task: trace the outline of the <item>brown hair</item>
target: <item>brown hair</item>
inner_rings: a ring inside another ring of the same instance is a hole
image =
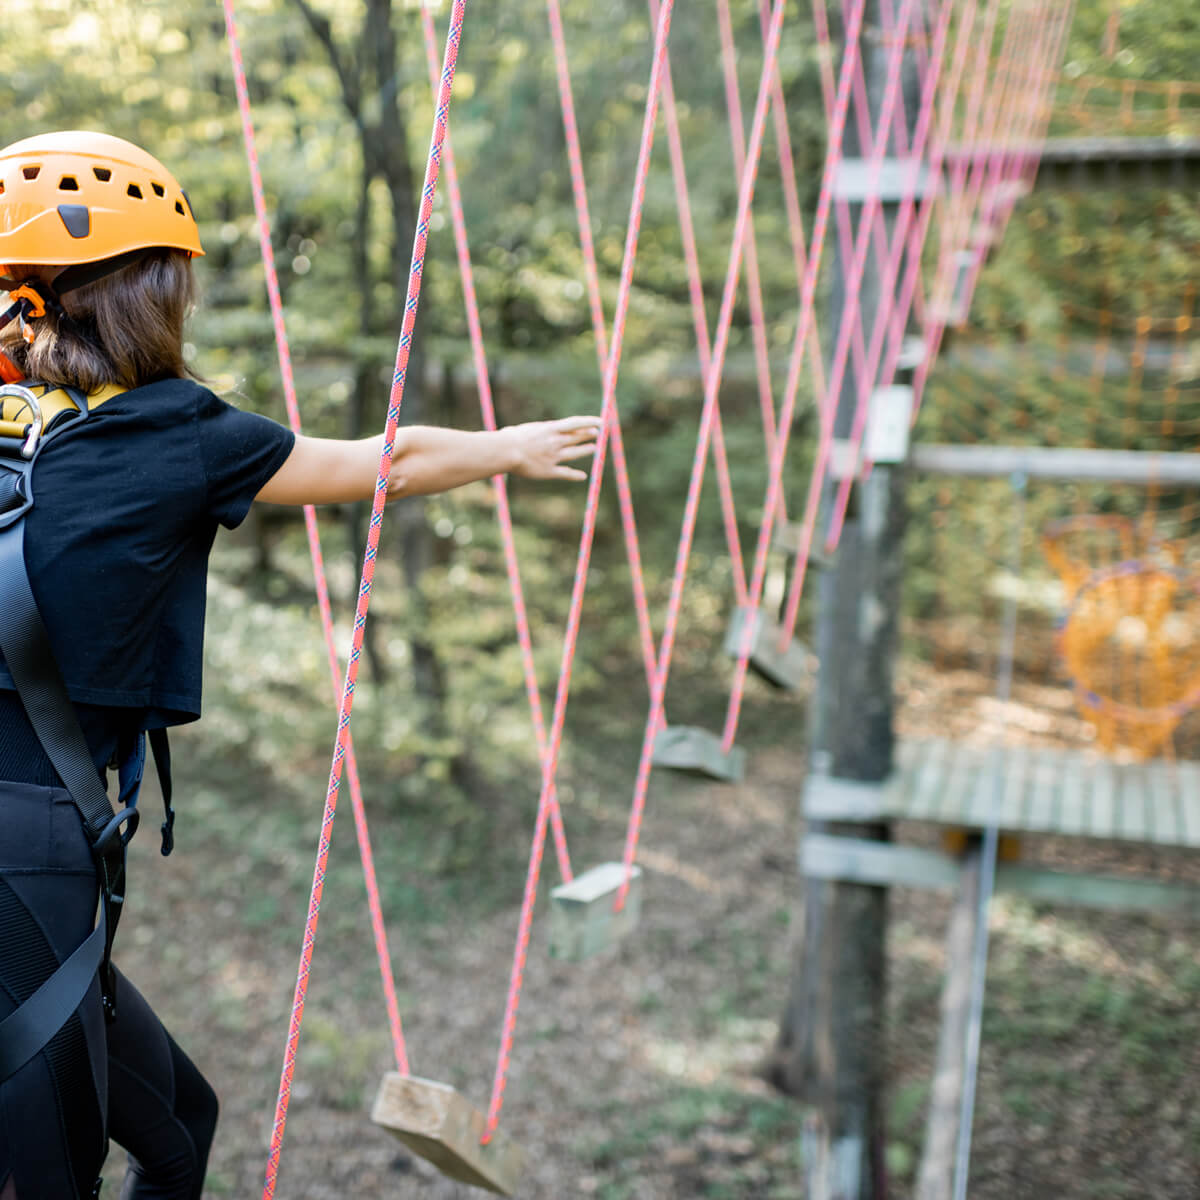
[[[34,341],[26,343],[15,320],[0,335],[0,347],[28,379],[59,385],[70,385],[89,393],[111,383],[130,390],[161,379],[194,376],[183,357],[183,325],[196,293],[189,255],[179,250],[160,249],[112,274],[63,295],[61,313],[48,308],[45,316],[29,321]],[[45,268],[9,268],[13,276],[44,277]]]

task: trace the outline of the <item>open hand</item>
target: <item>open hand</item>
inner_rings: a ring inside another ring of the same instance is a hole
[[[601,427],[600,418],[595,416],[575,416],[551,421],[531,422],[509,427],[506,431],[512,439],[514,461],[511,469],[514,473],[527,478],[587,480],[587,471],[565,465],[569,461],[593,456]]]

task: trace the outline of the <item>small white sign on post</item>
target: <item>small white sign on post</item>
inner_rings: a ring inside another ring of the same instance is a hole
[[[865,443],[865,458],[876,463],[900,463],[907,457],[913,404],[913,389],[910,385],[898,384],[876,389],[871,395]]]

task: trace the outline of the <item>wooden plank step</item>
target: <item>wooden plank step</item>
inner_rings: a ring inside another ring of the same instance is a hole
[[[976,776],[975,786],[961,801],[965,823],[977,829],[984,829],[1000,809],[1002,804],[1005,781],[1003,752],[998,746],[982,752],[980,772]]]
[[[642,895],[642,874],[640,866],[633,866],[625,902],[619,911],[614,910],[615,901],[626,875],[624,863],[610,862],[593,867],[551,891],[550,956],[567,961],[580,961],[616,944],[631,932],[640,918]]]
[[[1030,753],[1030,786],[1027,796],[1027,805],[1023,827],[1034,831],[1051,832],[1059,827],[1059,798],[1061,771],[1061,763],[1052,750],[1038,749]]]
[[[383,1078],[372,1112],[372,1121],[387,1129],[415,1153],[428,1160],[449,1178],[502,1195],[513,1195],[519,1181],[523,1156],[516,1144],[497,1132],[485,1146],[481,1143],[486,1127],[486,1117],[449,1085],[391,1071]]]
[[[961,822],[961,797],[970,793],[979,770],[979,758],[975,749],[963,743],[951,743],[949,765],[939,804],[933,819],[953,825]]]
[[[1179,845],[1180,834],[1178,795],[1173,775],[1169,764],[1160,761],[1146,764],[1143,768],[1149,794],[1154,841],[1163,845]]]
[[[1091,779],[1091,817],[1089,833],[1093,838],[1110,839],[1114,838],[1117,797],[1117,778],[1114,764],[1104,759],[1098,759],[1092,764]]]
[[[1079,755],[1064,756],[1061,770],[1060,791],[1059,832],[1067,835],[1082,836],[1087,827],[1087,798],[1084,762]]]
[[[785,520],[775,520],[773,527],[773,547],[792,556],[798,556],[801,548],[803,527],[799,524]],[[819,535],[814,535],[811,540],[808,556],[809,563],[822,569],[828,569],[834,564],[834,554],[824,552]]]
[[[1152,841],[1144,773],[1140,765],[1125,764],[1116,767],[1116,776],[1118,783],[1116,802],[1116,816],[1115,833],[1121,839],[1131,841]]]
[[[790,639],[781,650],[780,643],[783,629],[760,609],[738,607],[731,617],[724,643],[725,653],[734,658],[740,657],[746,637],[750,639],[749,666],[770,684],[784,690],[799,690],[810,677],[808,650],[800,643]]]
[[[920,757],[907,778],[908,786],[904,788],[903,815],[911,819],[931,819],[938,810],[942,785],[945,775],[950,743],[937,739],[924,743]]]
[[[657,733],[652,754],[652,765],[697,774],[729,782],[739,782],[744,778],[745,762],[745,750],[735,746],[727,752],[722,749],[721,738],[699,727],[685,726],[668,726]]]
[[[1180,826],[1180,844],[1200,848],[1200,763],[1181,762],[1171,764],[1178,790]]]

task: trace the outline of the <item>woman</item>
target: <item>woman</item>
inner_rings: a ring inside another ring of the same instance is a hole
[[[233,409],[191,377],[183,356],[183,322],[194,298],[190,258],[203,254],[189,200],[160,162],[130,143],[102,134],[59,131],[27,139],[0,150],[0,286],[9,292],[8,324],[0,333],[0,375],[43,387],[16,387],[0,416],[0,458],[10,485],[0,496],[0,596],[27,576],[36,612],[25,627],[9,613],[0,668],[0,1200],[60,1200],[96,1196],[109,1136],[130,1152],[122,1200],[193,1200],[200,1195],[217,1115],[217,1097],[135,988],[110,965],[107,952],[124,889],[123,847],[144,753],[144,735],[198,718],[207,560],[217,528],[238,526],[255,499],[294,506],[368,499],[374,491],[383,437],[348,442],[297,436],[267,418]],[[539,479],[585,479],[569,462],[593,454],[599,422],[582,416],[482,433],[409,426],[398,431],[388,496],[432,493],[508,471]],[[56,389],[69,389],[67,423],[38,439],[33,410],[47,405]],[[102,793],[114,772],[115,809]]]

